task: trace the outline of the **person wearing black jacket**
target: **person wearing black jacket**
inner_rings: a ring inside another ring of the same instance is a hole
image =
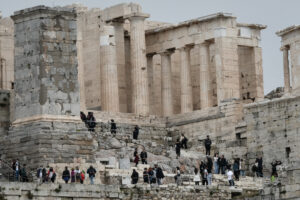
[[[65,182],[67,184],[70,178],[70,172],[66,166],[64,172],[63,170],[62,178]]]
[[[94,115],[93,117],[93,112],[88,112],[88,117],[87,115],[86,121],[89,131],[95,132],[94,131],[96,130],[94,129],[96,125],[96,121]]]
[[[211,141],[209,137],[209,135],[207,135],[207,137],[204,142],[205,147],[206,151],[206,155],[210,155],[210,151],[212,142]]]
[[[180,156],[181,144],[179,139],[177,139],[177,141],[175,145],[175,147],[177,158],[177,160]]]
[[[139,174],[138,173],[134,168],[131,176],[132,182],[132,184],[137,184],[139,178]]]
[[[92,164],[87,171],[87,174],[89,174],[90,183],[93,185],[94,184],[94,180],[96,172],[95,168],[93,168]]]
[[[257,170],[258,175],[259,177],[263,177],[263,161],[262,157],[260,157],[256,159],[256,163],[258,163]]]
[[[110,127],[111,134],[115,135],[116,133],[116,128],[117,130],[116,124],[112,118],[111,120],[111,129]]]
[[[278,177],[276,166],[277,168],[277,165],[281,165],[283,163],[280,161],[275,160],[271,163],[272,169],[272,174],[271,175],[275,177]]]
[[[142,164],[147,164],[147,153],[144,148],[143,150],[140,154],[140,159],[141,157]]]
[[[163,184],[161,183],[161,179],[163,179],[165,177],[163,172],[161,168],[157,166],[159,165],[155,164],[155,168],[154,169],[156,172],[157,184],[159,185]]]
[[[133,132],[133,139],[136,140],[138,139],[139,131],[139,127],[136,125]]]
[[[212,174],[213,164],[212,160],[208,155],[207,158],[207,174],[208,172],[207,179],[208,185],[211,185],[212,183]]]
[[[226,169],[227,165],[227,161],[224,156],[223,154],[220,159],[220,163],[219,164],[221,171],[222,174],[225,174]]]

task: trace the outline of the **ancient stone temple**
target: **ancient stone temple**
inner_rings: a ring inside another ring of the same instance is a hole
[[[62,184],[61,174],[65,166],[78,167],[85,170],[92,164],[97,170],[95,182],[97,186],[76,185],[71,187],[52,184],[48,187],[31,184],[0,183],[0,195],[9,196],[16,199],[25,197],[71,199],[149,199],[149,193],[154,198],[175,199],[296,199],[300,193],[299,120],[300,104],[299,87],[299,26],[293,26],[276,33],[282,38],[285,96],[269,100],[264,97],[261,38],[260,33],[266,25],[239,23],[236,17],[229,13],[217,13],[174,24],[151,21],[139,4],[125,3],[103,9],[91,8],[76,4],[63,7],[53,7],[39,6],[17,11],[9,18],[0,19],[0,156],[3,161],[17,159],[35,174],[36,166],[53,166],[59,177],[57,183]],[[195,186],[190,181],[194,168],[199,166],[199,161],[206,159],[203,142],[208,134],[212,140],[211,156],[217,152],[226,157],[230,164],[235,157],[245,159],[246,176],[237,182],[237,188],[228,190],[227,179],[222,175],[214,174],[214,184],[208,188]],[[133,188],[129,186],[132,169],[137,169],[142,180],[143,168],[158,164],[166,174],[164,185],[154,188],[143,185]],[[147,150],[149,164],[139,164],[136,168],[130,162],[135,148]],[[95,131],[90,131],[79,116],[80,111],[93,113],[96,119]],[[188,138],[188,149],[182,149],[180,158],[176,157],[174,145],[182,133]],[[262,157],[264,178],[253,178],[252,168],[257,157]],[[279,176],[275,183],[270,183],[271,165],[272,160],[279,160],[283,163],[278,168]],[[183,179],[185,187],[178,187],[174,184],[174,170],[178,165],[184,170]],[[117,135],[111,135],[109,122],[112,118],[117,122]],[[137,124],[140,128],[138,141],[132,138],[132,132]],[[16,188],[14,195],[8,192]]]

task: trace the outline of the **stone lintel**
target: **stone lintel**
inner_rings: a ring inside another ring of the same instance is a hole
[[[138,12],[134,12],[128,15],[126,15],[122,18],[126,19],[137,18],[145,18],[143,19],[151,17],[150,16],[150,14]]]
[[[71,122],[76,123],[81,122],[81,120],[79,116],[75,116],[59,115],[35,115],[35,116],[18,119],[13,122],[12,125],[15,126],[26,124],[38,121],[51,122]]]
[[[281,37],[283,37],[283,36],[296,30],[299,30],[300,29],[300,25],[295,25],[288,27],[282,30],[276,32],[277,35]]]
[[[242,23],[237,23],[237,26],[240,27],[248,27],[254,29],[259,29],[260,30],[268,28],[267,27],[267,25],[258,24],[254,24]]]

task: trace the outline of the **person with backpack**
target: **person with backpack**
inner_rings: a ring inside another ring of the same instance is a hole
[[[155,164],[155,168],[154,169],[156,173],[157,183],[159,185],[163,184],[162,183],[161,180],[165,177],[163,172],[161,168],[157,166],[159,165]]]
[[[47,175],[48,179],[53,183],[54,183],[56,178],[56,174],[52,167],[50,167],[50,168]]]
[[[212,142],[211,141],[209,137],[209,135],[207,135],[207,137],[204,142],[205,147],[206,151],[206,155],[210,155],[210,151]]]
[[[90,184],[93,185],[94,184],[94,180],[96,172],[95,168],[93,168],[92,164],[87,171],[87,174],[89,174]]]
[[[66,165],[64,172],[63,170],[62,178],[65,182],[67,184],[70,179],[70,171],[69,171],[67,166]]]

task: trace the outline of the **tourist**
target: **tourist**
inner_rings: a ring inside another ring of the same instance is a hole
[[[175,145],[176,155],[177,160],[180,156],[181,144],[179,139],[177,139],[177,141]]]
[[[20,174],[22,182],[28,182],[27,170],[26,169],[26,164],[24,164],[22,169],[20,170]]]
[[[76,167],[74,173],[75,171],[75,178],[77,183],[79,183],[81,178],[81,174],[80,176],[81,172],[78,166]]]
[[[80,174],[80,183],[83,184],[85,179],[85,172],[83,169]]]
[[[43,181],[43,166],[40,166],[37,170],[37,174],[36,175],[38,180],[38,184],[41,184]]]
[[[139,131],[139,127],[136,125],[133,132],[133,139],[136,140],[138,139]]]
[[[92,164],[87,171],[88,175],[89,173],[90,184],[93,185],[94,184],[94,180],[96,172],[97,171],[93,168]]]
[[[56,174],[52,167],[50,167],[50,168],[47,175],[51,182],[54,183],[56,178]]]
[[[47,172],[46,168],[43,168],[42,171],[42,177],[43,183],[47,182]]]
[[[207,167],[206,165],[203,172],[202,181],[202,185],[208,185],[208,172]]]
[[[207,181],[208,185],[211,185],[212,183],[212,174],[213,164],[212,160],[208,155],[207,157],[207,165],[206,163],[207,169]]]
[[[242,159],[241,158],[239,164],[240,172],[240,176],[243,177],[245,176],[245,161]]]
[[[65,182],[67,184],[70,178],[70,171],[69,171],[67,166],[66,165],[64,172],[63,170],[62,178]]]
[[[152,183],[156,183],[156,179],[154,170],[150,167],[148,171],[149,179],[149,183],[151,184]]]
[[[256,159],[257,165],[257,169],[258,177],[263,177],[263,160],[261,156],[260,157]]]
[[[229,165],[227,175],[230,186],[234,186],[235,185],[234,182],[233,177],[233,173],[230,166]]]
[[[84,112],[81,111],[80,113],[80,117],[83,123],[84,121],[85,125],[87,122],[87,118]]]
[[[139,162],[139,158],[138,154],[136,154],[134,160],[134,161],[136,168]]]
[[[144,184],[145,183],[149,183],[149,176],[147,168],[144,168],[143,175]]]
[[[214,172],[215,174],[219,174],[219,163],[218,165],[219,161],[219,157],[218,153],[215,153],[214,158]]]
[[[277,176],[278,178],[277,170],[277,166],[282,164],[282,162],[280,161],[274,160],[271,164],[272,168],[271,179],[273,179],[273,182]]]
[[[74,168],[72,168],[71,171],[71,183],[75,183],[76,179],[76,174]]]
[[[184,134],[182,134],[180,138],[181,146],[181,148],[183,148],[187,149],[187,143],[188,139],[186,138]]]
[[[239,159],[237,159],[239,158],[235,159],[233,165],[233,169],[234,175],[236,180],[239,181],[239,173],[240,175],[239,167]]]
[[[96,121],[94,115],[93,117],[93,112],[88,112],[87,121],[86,119],[89,131],[93,132],[96,130],[94,129],[96,125]]]
[[[199,185],[200,181],[200,175],[199,171],[195,166],[194,173],[194,179],[195,185]]]
[[[179,167],[176,167],[176,174],[174,178],[175,178],[175,183],[176,181],[177,186],[181,185],[181,172]]]
[[[147,164],[147,153],[144,148],[143,150],[140,154],[141,159],[142,163],[143,164]]]
[[[220,159],[219,165],[220,165],[221,170],[221,174],[223,174],[224,175],[226,170],[227,164],[228,164],[226,159],[223,154]]]
[[[16,160],[14,160],[12,164],[12,167],[14,171],[15,175],[15,180],[18,181],[19,181],[20,168],[18,159]]]
[[[163,184],[162,183],[161,180],[165,177],[163,172],[161,168],[157,166],[159,165],[155,164],[155,166],[154,170],[156,175],[157,183],[159,185]]]
[[[131,176],[132,182],[132,184],[137,184],[139,178],[139,174],[138,173],[134,168]]]
[[[210,151],[212,142],[211,141],[209,137],[209,135],[207,135],[207,137],[204,142],[205,147],[206,151],[206,155],[210,155]]]
[[[116,128],[117,130],[116,124],[112,118],[111,120],[111,129],[110,127],[111,134],[115,135],[116,133]]]

